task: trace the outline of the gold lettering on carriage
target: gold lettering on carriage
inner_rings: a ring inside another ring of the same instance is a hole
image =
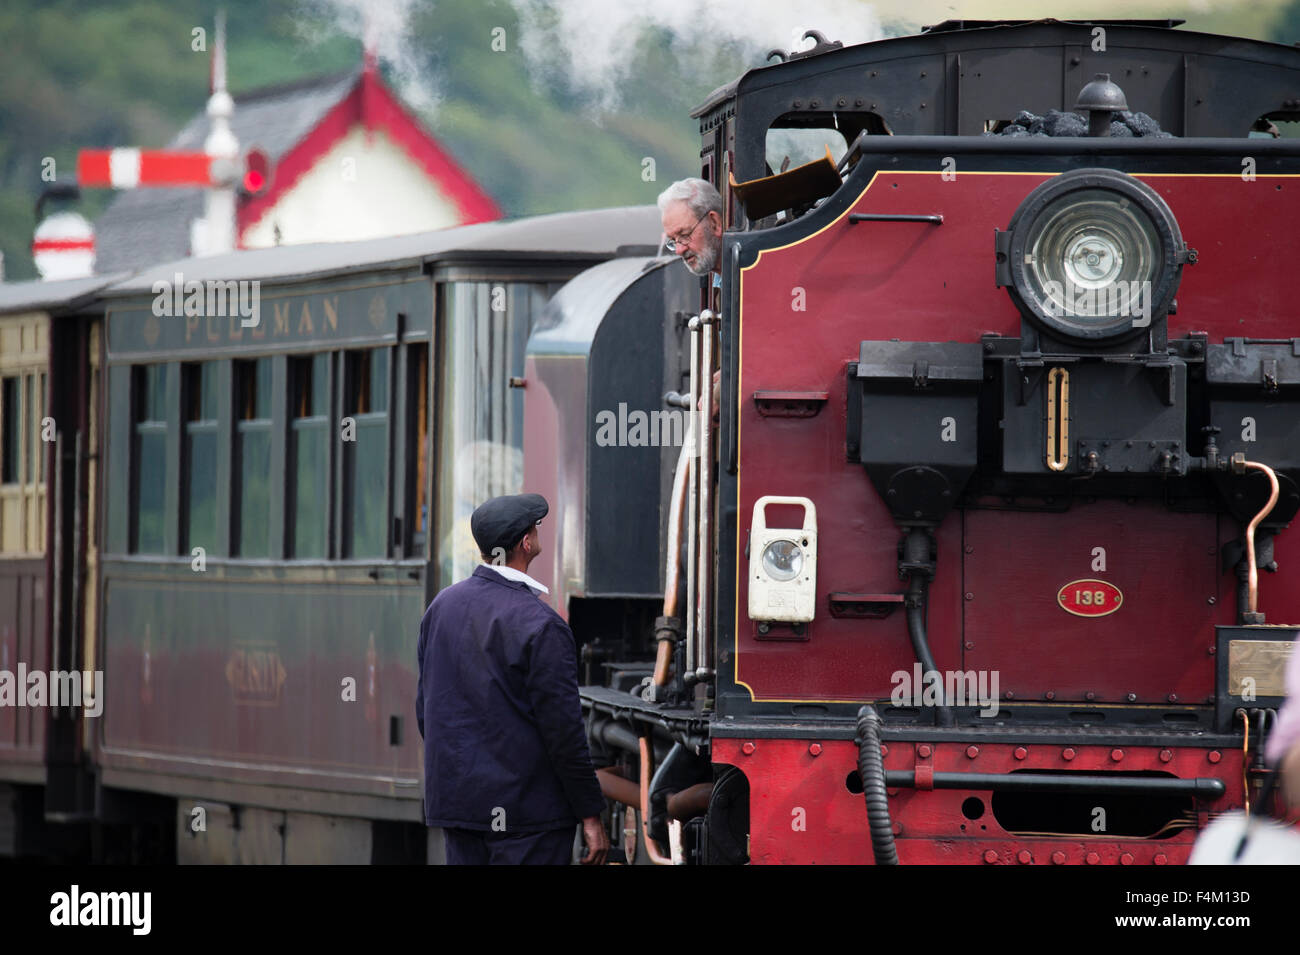
[[[339,319],[338,296],[321,300],[315,312],[308,300],[271,303],[272,321],[248,329],[247,341],[292,339],[312,336],[318,333],[337,333]],[[185,344],[227,344],[245,341],[245,326],[233,315],[225,319],[218,316],[185,316]]]
[[[407,299],[394,300],[386,289],[332,289],[261,294],[261,290],[240,291],[239,281],[213,282],[212,296],[204,283],[155,282],[156,295],[151,307],[124,309],[111,315],[108,347],[111,355],[183,351],[274,349],[335,341],[364,340],[395,335]],[[251,310],[256,320],[242,317]],[[195,284],[193,297],[185,289]],[[218,291],[217,285],[231,286]]]
[[[281,691],[287,677],[287,673],[276,648],[267,644],[245,644],[233,648],[227,662],[225,673],[228,683],[232,689],[236,704],[273,705],[279,702]]]
[[[185,279],[183,273],[176,272],[172,280],[162,279],[153,282],[151,287],[154,297],[150,310],[155,317],[185,317],[187,321],[187,341],[191,323],[206,318],[210,324],[214,319],[237,318],[241,327],[256,328],[260,323],[260,280]],[[210,340],[216,340],[209,331]]]
[[[291,340],[338,333],[339,327],[339,297],[335,295],[313,302],[307,299],[271,302],[271,321],[249,326],[236,314],[178,314],[185,322],[184,344],[189,345],[223,345],[247,342]],[[162,317],[169,317],[165,309]]]

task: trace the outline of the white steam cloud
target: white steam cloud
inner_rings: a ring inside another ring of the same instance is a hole
[[[388,66],[399,93],[409,105],[424,111],[436,109],[440,99],[439,86],[420,51],[413,33],[412,15],[432,8],[431,0],[299,0],[297,23],[299,30],[310,43],[317,44],[339,32],[358,40]]]
[[[523,34],[518,42],[533,73],[553,77],[557,72],[574,88],[590,96],[600,107],[616,106],[646,29],[666,30],[678,67],[689,75],[710,77],[709,47],[730,44],[755,63],[771,49],[789,50],[812,47],[813,40],[802,40],[804,30],[818,30],[828,39],[849,45],[879,39],[884,35],[871,5],[860,0],[664,0],[644,4],[605,0],[510,0],[518,13]]]
[[[720,82],[732,76],[718,77],[711,52],[723,46],[756,66],[770,49],[792,50],[811,47],[813,41],[801,38],[805,30],[818,30],[828,39],[849,45],[879,39],[884,35],[872,5],[864,0],[660,0],[645,4],[626,0],[510,0],[519,18],[520,36],[509,38],[509,49],[520,49],[534,77],[563,82],[601,109],[617,107],[629,82],[648,82],[632,72],[644,66],[643,45],[650,31],[658,31],[667,42],[672,70],[687,77]],[[424,29],[437,23],[435,0],[297,0],[297,26],[304,39],[314,46],[341,32],[358,40],[384,62],[403,99],[421,111],[435,110],[441,97],[426,47],[430,37],[415,37],[415,17],[434,11],[432,21],[423,16]],[[489,37],[483,37],[484,54],[489,56]],[[443,3],[468,3],[476,0],[439,0]]]

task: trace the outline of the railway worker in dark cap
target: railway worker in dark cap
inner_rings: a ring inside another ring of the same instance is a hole
[[[471,530],[484,561],[470,577],[439,592],[423,616],[418,643],[419,681],[416,701],[417,724],[425,745],[425,824],[444,829],[448,864],[569,864],[575,829],[580,820],[587,849],[583,864],[603,864],[610,843],[599,818],[605,803],[590,758],[577,690],[577,661],[574,637],[565,621],[538,597],[549,591],[525,572],[541,551],[537,526],[548,511],[547,501],[535,493],[493,498],[479,506],[471,515]]]

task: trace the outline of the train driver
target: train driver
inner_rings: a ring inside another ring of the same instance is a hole
[[[657,200],[668,251],[681,257],[688,270],[699,276],[713,275],[715,288],[719,281],[724,222],[721,196],[712,184],[700,178],[688,178],[673,183],[660,194]]]
[[[694,274],[711,277],[710,304],[715,312],[719,310],[719,297],[724,224],[722,199],[715,187],[703,178],[688,178],[671,183],[657,199],[667,251],[680,256],[686,268]],[[713,378],[712,414],[717,416],[720,397],[720,372],[715,371]]]

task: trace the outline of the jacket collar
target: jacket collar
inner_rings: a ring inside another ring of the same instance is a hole
[[[508,567],[485,564],[479,564],[474,571],[474,576],[507,584],[522,585],[527,589],[536,594],[549,594],[548,588],[525,573]]]

